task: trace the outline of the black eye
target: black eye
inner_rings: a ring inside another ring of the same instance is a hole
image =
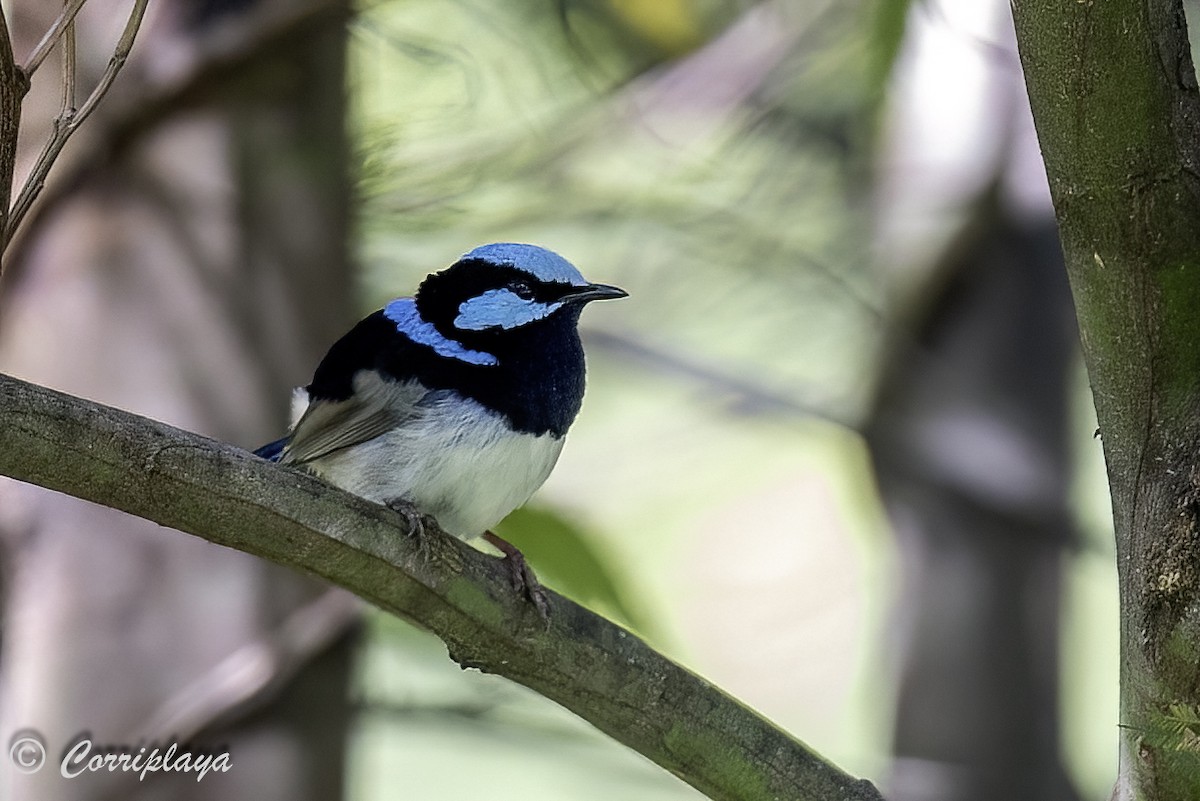
[[[518,280],[508,284],[508,289],[519,297],[525,300],[532,300],[534,297],[534,290],[530,283],[523,280]]]

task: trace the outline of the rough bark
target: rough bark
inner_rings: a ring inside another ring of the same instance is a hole
[[[880,801],[871,783],[852,778],[715,687],[663,657],[627,631],[551,592],[549,621],[544,623],[533,606],[514,592],[501,562],[439,532],[429,531],[422,545],[406,533],[399,515],[322,483],[312,475],[278,467],[237,449],[145,419],[0,375],[0,473],[110,506],[328,579],[389,611],[428,628],[444,640],[457,663],[511,678],[558,702],[715,799],[792,799],[796,801]]]
[[[22,100],[27,90],[27,82],[15,63],[7,23],[4,15],[0,12],[0,255],[4,252],[7,238],[5,234],[8,224],[11,190],[16,161],[16,152]]]
[[[1106,457],[1116,531],[1121,607],[1121,716],[1123,727],[1119,799],[1194,799],[1200,787],[1200,759],[1195,745],[1200,713],[1200,339],[1200,103],[1180,0],[1126,0],[1048,3],[1019,0],[1014,5],[1021,56],[1055,205]]]

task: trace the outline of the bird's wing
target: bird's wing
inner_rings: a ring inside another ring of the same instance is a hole
[[[353,379],[354,391],[347,400],[315,400],[310,402],[293,429],[280,461],[284,463],[304,463],[313,461],[334,452],[369,440],[409,422],[421,413],[420,403],[429,391],[416,382],[399,382],[385,378],[374,370],[360,370]]]

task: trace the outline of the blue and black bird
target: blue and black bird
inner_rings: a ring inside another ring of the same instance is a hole
[[[543,609],[544,596],[518,550],[488,531],[544,483],[562,451],[565,436],[580,409],[585,385],[585,360],[577,328],[581,310],[590,301],[626,297],[620,288],[587,282],[573,265],[548,249],[526,244],[498,243],[475,248],[443,271],[427,276],[413,298],[398,298],[364,319],[332,346],[307,386],[295,390],[291,433],[255,452],[266,459],[308,468],[336,486],[403,512],[420,532],[420,515],[432,516],[445,531],[466,540],[482,535],[505,553],[517,584]]]

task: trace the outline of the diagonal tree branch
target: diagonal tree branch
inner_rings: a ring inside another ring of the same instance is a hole
[[[209,540],[323,577],[439,635],[458,664],[505,676],[553,699],[716,800],[882,801],[871,782],[852,778],[726,694],[662,656],[627,631],[556,594],[549,592],[550,621],[544,624],[533,607],[514,595],[500,561],[437,531],[428,536],[427,558],[393,512],[331,487],[311,475],[277,467],[236,448],[127,413],[0,375],[0,474],[119,509]]]

